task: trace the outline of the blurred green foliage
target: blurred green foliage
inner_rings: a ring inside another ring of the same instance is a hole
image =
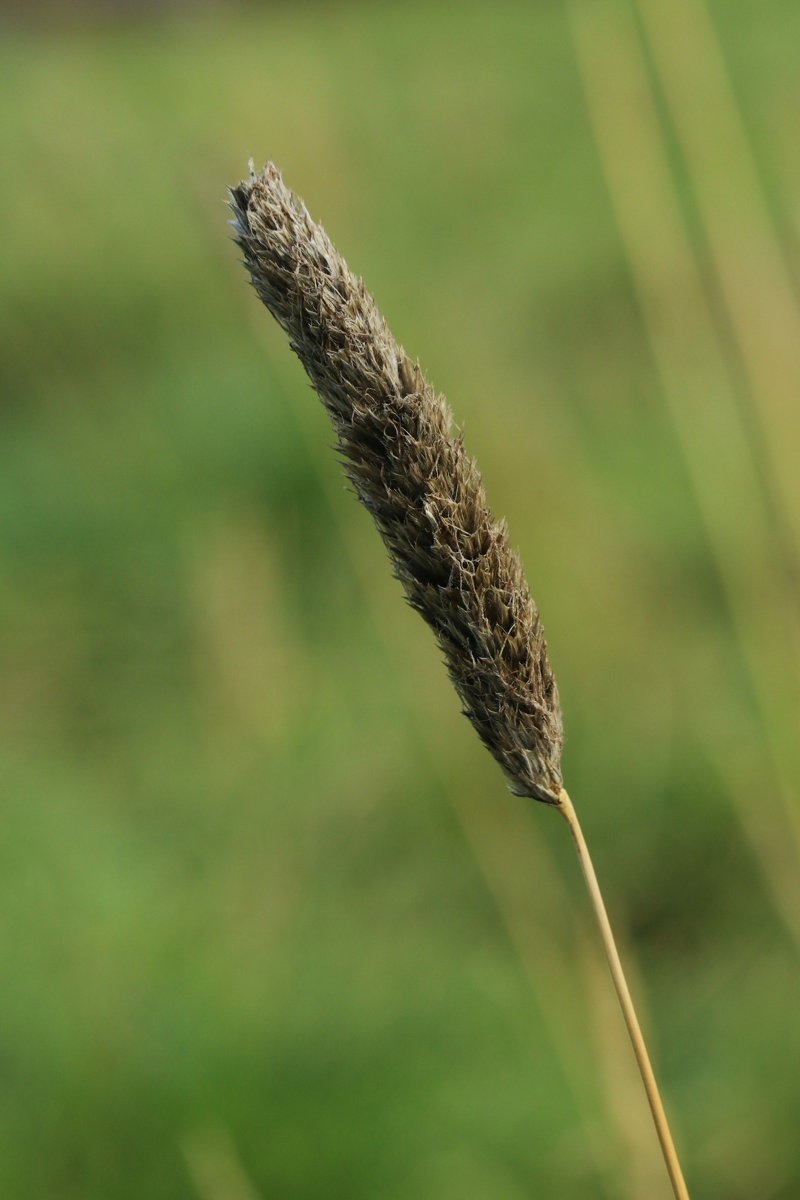
[[[7,25],[0,43],[1,463],[0,1194],[34,1200],[253,1200],[460,1200],[667,1195],[667,1185],[601,964],[567,835],[551,812],[516,804],[460,714],[426,629],[403,605],[369,521],[343,487],[324,417],[279,332],[251,295],[225,230],[224,190],[245,172],[248,157],[275,160],[376,296],[393,330],[447,394],[522,555],[546,626],[566,717],[565,773],[627,946],[691,1190],[709,1200],[788,1200],[800,1192],[798,945],[770,887],[770,849],[752,831],[777,819],[768,793],[735,798],[728,749],[759,779],[763,730],[725,593],[649,349],[586,109],[567,16],[559,3],[297,5],[58,25]],[[713,10],[775,219],[796,271],[800,174],[788,151],[795,144],[797,5],[734,0]],[[692,225],[691,179],[678,179]]]

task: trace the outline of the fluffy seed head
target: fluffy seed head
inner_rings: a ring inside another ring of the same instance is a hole
[[[232,227],[256,293],[283,328],[330,417],[349,479],[375,521],[408,600],[433,629],[466,715],[505,772],[512,792],[555,805],[562,785],[560,758],[563,738],[560,706],[540,621],[518,558],[509,545],[505,525],[491,517],[478,469],[465,452],[460,434],[452,434],[450,409],[394,339],[362,281],[353,275],[320,226],[313,222],[301,200],[287,188],[271,162],[256,176],[251,163],[249,178],[231,190]]]

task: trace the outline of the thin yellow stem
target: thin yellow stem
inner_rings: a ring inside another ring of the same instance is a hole
[[[566,791],[561,789],[558,808],[568,823],[596,916],[612,977],[640,1071],[667,1169],[676,1200],[689,1200],[689,1197],[645,1043],[627,984],[602,896],[587,846],[573,805]]]

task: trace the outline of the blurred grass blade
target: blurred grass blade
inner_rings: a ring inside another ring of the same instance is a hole
[[[244,1169],[231,1136],[225,1129],[212,1128],[195,1132],[183,1140],[182,1147],[188,1170],[200,1200],[260,1200],[259,1195]]]
[[[764,769],[761,803],[779,802],[782,808],[779,838],[791,842],[796,863],[800,856],[800,815],[797,804],[800,649],[796,609],[777,535],[753,459],[753,455],[672,178],[631,7],[623,0],[598,3],[569,0],[568,9],[577,59],[598,148],[647,333],[669,411],[685,459],[761,717]],[[796,873],[794,908],[781,905],[780,914],[800,948],[800,868]]]
[[[647,39],[691,179],[719,285],[770,458],[766,474],[791,532],[793,566],[800,552],[800,311],[783,252],[772,222],[748,138],[711,18],[704,0],[637,0]]]

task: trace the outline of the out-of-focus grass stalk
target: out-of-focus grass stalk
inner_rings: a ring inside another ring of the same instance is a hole
[[[712,21],[703,0],[636,0],[652,56],[690,176],[721,292],[768,449],[768,472],[791,533],[794,565],[800,550],[800,471],[797,466],[800,443],[800,310],[778,237],[773,226],[755,162]]]
[[[760,793],[770,792],[782,804],[782,820],[772,823],[774,850],[765,851],[764,840],[755,845],[773,900],[788,930],[800,947],[800,821],[794,791],[800,699],[798,692],[799,639],[795,605],[780,546],[739,409],[729,367],[709,305],[673,181],[630,3],[587,3],[569,0],[568,10],[577,59],[598,148],[652,352],[725,593],[761,719],[763,772]],[[793,869],[776,880],[775,866],[786,862],[785,841],[793,845]]]
[[[232,1139],[226,1130],[213,1128],[195,1132],[183,1139],[182,1149],[188,1171],[200,1200],[261,1200],[259,1195],[244,1168]]]

